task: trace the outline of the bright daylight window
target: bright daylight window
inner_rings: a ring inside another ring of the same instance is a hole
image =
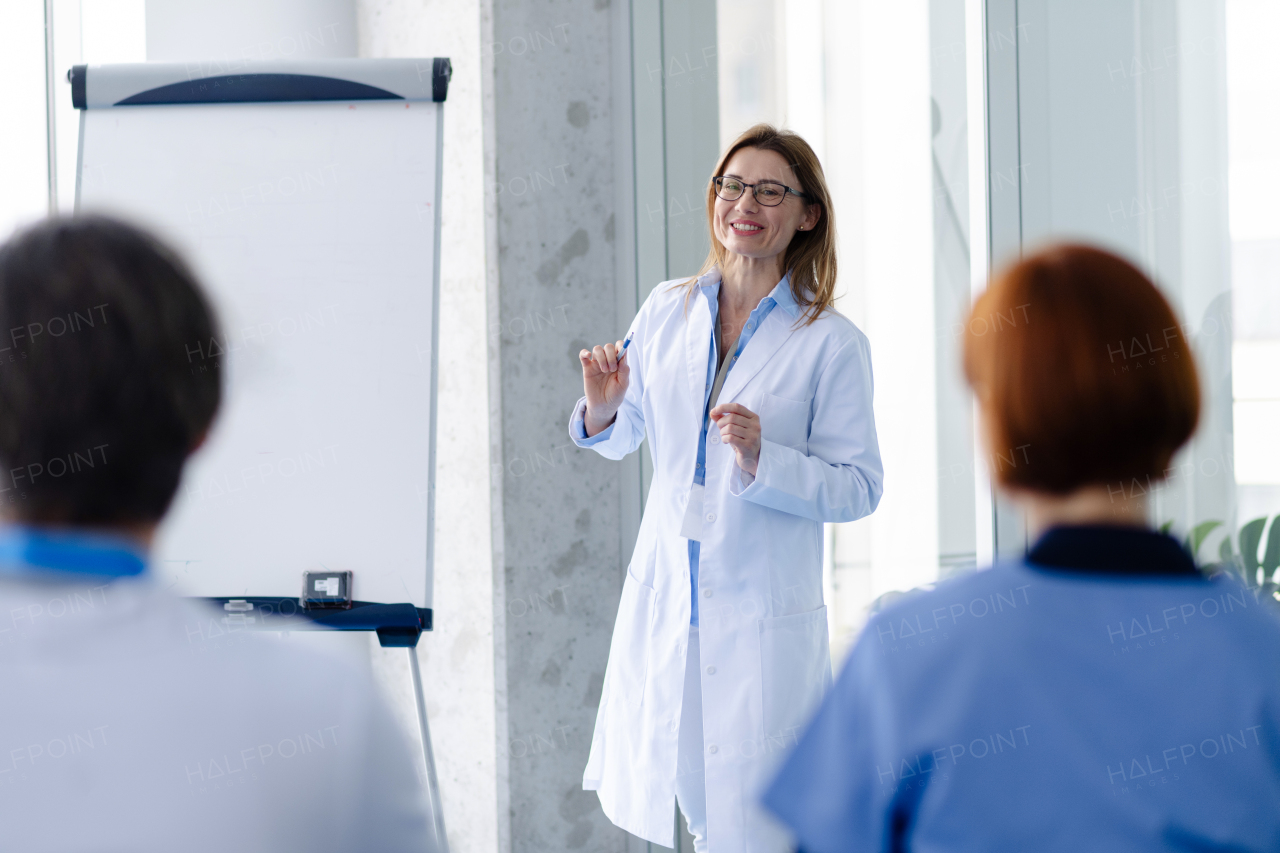
[[[1274,35],[1280,28],[1280,6],[1269,0],[1227,0],[1228,191],[1232,260],[1233,322],[1232,381],[1235,479],[1237,484],[1237,515],[1236,550],[1245,572],[1260,567],[1271,577],[1280,562],[1280,471],[1280,208],[1275,203],[1280,194],[1280,111],[1280,66],[1275,62]],[[1266,518],[1276,518],[1268,528]]]
[[[870,602],[886,592],[908,589],[975,566],[974,480],[970,409],[957,366],[958,339],[951,333],[969,305],[969,284],[964,3],[929,15],[925,4],[837,4],[811,0],[719,0],[718,27],[721,147],[758,120],[781,124],[802,134],[821,158],[834,200],[839,246],[838,308],[870,336],[875,380],[875,411],[887,488],[877,512],[864,520],[827,527],[827,599],[832,642],[838,657],[857,634]]]
[[[822,160],[835,202],[840,252],[839,308],[871,337],[878,427],[886,476],[886,494],[876,514],[855,523],[828,526],[827,602],[836,658],[848,647],[876,598],[970,569],[977,564],[982,471],[974,471],[971,404],[958,367],[957,326],[970,302],[970,226],[966,76],[965,4],[837,4],[813,0],[719,0],[718,46],[721,146],[757,120],[782,124],[804,135]],[[1271,35],[1280,30],[1280,6],[1268,0],[1227,0],[1228,191],[1232,258],[1233,343],[1231,366],[1231,411],[1206,412],[1202,434],[1229,431],[1236,491],[1209,510],[1182,507],[1184,492],[1174,489],[1153,500],[1154,524],[1175,520],[1173,531],[1188,538],[1202,564],[1222,563],[1258,579],[1280,567],[1280,476],[1280,210],[1280,112],[1280,66],[1274,60]],[[1209,468],[1223,464],[1216,451],[1211,458],[1187,457],[1205,479],[1220,481]],[[1213,336],[1217,321],[1188,318],[1195,334]],[[1205,361],[1201,366],[1204,383],[1222,383],[1224,374]],[[1218,394],[1205,394],[1205,406],[1223,407]]]

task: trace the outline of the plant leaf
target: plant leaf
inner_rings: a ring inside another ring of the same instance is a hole
[[[1238,535],[1239,547],[1243,567],[1250,576],[1255,575],[1260,563],[1258,556],[1258,548],[1267,520],[1266,516],[1249,521],[1241,528]]]
[[[1174,522],[1171,518],[1159,527],[1159,532],[1162,534],[1168,535]]]
[[[1280,566],[1280,515],[1277,515],[1272,521],[1264,554],[1262,558],[1261,565],[1269,579]]]
[[[1213,520],[1209,520],[1196,525],[1189,533],[1187,541],[1187,548],[1191,553],[1196,562],[1199,562],[1198,550],[1207,536],[1217,527],[1222,525],[1221,521]]]
[[[1232,542],[1229,536],[1226,536],[1220,544],[1219,551],[1219,556],[1224,562],[1230,560],[1233,556]]]

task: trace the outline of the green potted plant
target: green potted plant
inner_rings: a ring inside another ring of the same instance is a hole
[[[1202,571],[1211,575],[1221,572],[1233,572],[1260,598],[1264,596],[1280,602],[1280,585],[1275,574],[1280,566],[1280,515],[1273,517],[1264,542],[1264,533],[1267,529],[1268,516],[1256,518],[1241,526],[1234,541],[1229,532],[1221,540],[1216,561],[1201,560],[1200,549],[1211,533],[1224,523],[1218,520],[1204,521],[1192,528],[1184,541],[1184,545]],[[1162,532],[1168,532],[1173,522],[1166,522],[1161,528]]]

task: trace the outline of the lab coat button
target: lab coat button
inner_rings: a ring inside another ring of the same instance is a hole
[[[709,522],[714,522],[716,519],[716,513],[708,513],[705,519]]]
[[[713,744],[708,747],[709,753],[714,754],[718,752],[718,747]]]
[[[718,434],[713,434],[711,437],[711,444],[720,444],[720,438]]]
[[[754,322],[749,322],[745,325],[746,330],[750,331],[754,329],[755,325]]]
[[[706,587],[703,591],[703,595],[706,599],[712,597],[713,593],[712,589]]]
[[[716,672],[716,666],[708,666],[706,671],[708,675],[714,675]]]

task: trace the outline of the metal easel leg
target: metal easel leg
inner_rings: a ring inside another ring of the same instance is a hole
[[[406,649],[408,653],[418,715],[423,757],[426,769],[429,801],[437,844],[437,850],[441,853],[448,853],[448,844],[445,829],[437,776],[426,711],[421,675],[415,648],[411,647]]]

